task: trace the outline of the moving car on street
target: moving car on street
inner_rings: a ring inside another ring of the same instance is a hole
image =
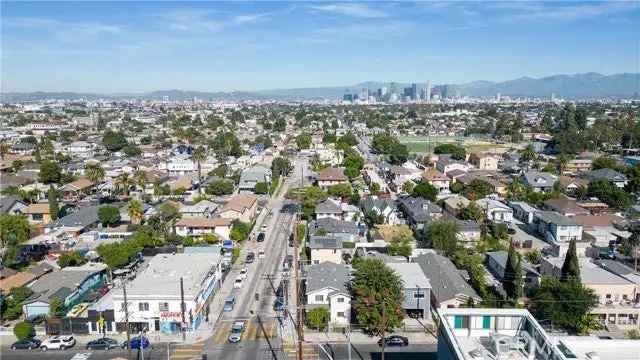
[[[244,267],[246,268],[244,268],[240,270],[240,275],[239,273],[238,278],[242,278],[243,280],[247,278],[248,274],[248,268]]]
[[[245,262],[247,264],[253,263],[255,259],[255,253],[253,252],[249,252],[246,257]]]
[[[233,284],[234,289],[238,289],[242,288],[243,282],[244,279],[241,277],[237,277],[234,282],[234,286]]]
[[[224,312],[229,312],[233,310],[235,305],[236,301],[234,296],[231,296],[225,301],[223,309]]]
[[[408,346],[409,344],[408,338],[403,336],[397,335],[392,335],[385,338],[385,346]],[[382,340],[381,338],[378,342],[378,346],[382,346]]]
[[[31,339],[25,339],[14,342],[11,346],[11,350],[29,350],[36,349],[40,347],[41,341],[37,339],[33,338],[29,338]]]
[[[130,343],[127,343],[127,341],[123,342],[122,347],[125,350],[128,346],[132,349],[145,349],[151,346],[151,344],[147,338],[143,336],[142,337],[138,336],[131,339]]]
[[[241,341],[242,335],[245,329],[245,321],[235,321],[232,326],[230,334],[227,340],[231,343],[236,343]]]
[[[266,236],[264,232],[260,232],[257,237],[256,240],[258,242],[262,242],[264,241]]]
[[[258,253],[258,258],[260,259],[264,259],[266,256],[264,251],[262,250],[261,249]]]

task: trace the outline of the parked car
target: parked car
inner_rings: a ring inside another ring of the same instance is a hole
[[[138,336],[131,339],[129,343],[126,342],[128,341],[123,341],[122,348],[125,349],[128,347],[132,349],[145,349],[151,346],[151,344],[147,338],[143,336],[142,337]]]
[[[291,233],[288,240],[288,245],[289,247],[293,247],[295,246],[294,241],[294,237],[293,233]]]
[[[37,339],[33,338],[29,339],[25,339],[14,342],[11,346],[11,350],[21,350],[26,349],[30,350],[39,348],[41,343],[41,341]]]
[[[87,343],[86,348],[86,349],[91,350],[109,350],[113,348],[117,348],[119,343],[115,340],[110,338],[101,338],[99,339],[93,340]]]
[[[403,336],[397,335],[393,335],[385,338],[385,346],[408,346],[409,344],[408,338]],[[378,342],[378,346],[382,346],[382,340],[381,338]]]
[[[62,350],[73,347],[75,345],[76,341],[73,336],[54,336],[45,340],[40,344],[40,348],[42,351],[53,350]]]
[[[244,267],[246,268],[244,268],[240,270],[240,275],[239,273],[238,278],[242,278],[243,280],[247,278],[248,274],[248,268]]]
[[[254,262],[253,261],[255,260],[255,253],[251,252],[249,252],[246,257],[245,262],[245,263],[249,264]]]
[[[286,306],[283,298],[281,297],[277,297],[274,303],[274,305],[273,307],[275,311],[282,311],[286,309]]]
[[[245,329],[245,321],[235,321],[232,326],[230,334],[227,340],[231,343],[236,343],[241,341],[242,335]]]
[[[26,318],[26,321],[31,323],[34,324],[39,324],[45,321],[46,319],[46,315],[44,314],[38,314],[36,315],[32,315]]]
[[[242,287],[243,283],[243,278],[239,277],[237,277],[234,282],[234,286],[233,284],[234,289],[240,289]]]
[[[236,301],[234,296],[232,296],[227,299],[224,304],[223,311],[228,312],[233,310],[235,305]]]
[[[264,232],[260,232],[257,237],[256,240],[257,242],[261,242],[265,241],[266,236]]]

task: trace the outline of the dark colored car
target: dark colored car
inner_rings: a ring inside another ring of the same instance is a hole
[[[253,252],[249,252],[246,257],[245,263],[252,263],[255,259],[255,253]]]
[[[264,241],[266,236],[265,237],[265,233],[261,232],[260,232],[257,237],[256,240],[258,242],[262,242]]]
[[[286,306],[282,297],[277,297],[273,307],[275,311],[282,311],[286,309]]]
[[[292,232],[289,237],[288,242],[289,247],[293,247],[295,246],[294,241],[294,236]]]
[[[126,341],[122,344],[122,348],[126,349],[129,345],[131,349],[141,349],[139,348],[145,349],[151,346],[151,344],[147,338],[145,337],[135,337],[131,339],[130,344],[127,343]]]
[[[46,245],[42,244],[31,244],[27,245],[23,245],[19,248],[19,252],[17,258],[18,262],[24,263],[29,262],[37,261],[41,261],[48,252],[50,248]]]
[[[39,315],[33,315],[26,318],[26,321],[33,324],[39,324],[45,321],[46,319],[46,315],[42,314],[37,314]]]
[[[286,262],[288,262],[290,267],[292,266],[294,260],[294,256],[290,254],[286,256]]]
[[[99,339],[93,340],[87,343],[86,348],[86,349],[91,350],[109,350],[113,348],[117,348],[118,347],[118,343],[116,340],[108,338],[101,338]]]
[[[515,228],[511,227],[508,227],[507,229],[507,233],[510,235],[515,235],[516,233],[516,232]]]
[[[403,336],[397,335],[391,335],[393,336],[386,337],[385,340],[385,346],[408,346],[409,344],[408,338]],[[382,340],[381,338],[378,342],[378,346],[382,346]]]
[[[11,349],[12,350],[27,349],[29,350],[34,349],[38,349],[41,343],[41,341],[37,339],[33,338],[29,339],[20,340],[12,344]]]

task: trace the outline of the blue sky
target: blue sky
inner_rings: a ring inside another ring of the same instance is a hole
[[[394,2],[112,2],[1,2],[1,91],[54,91],[137,92],[167,89],[214,91],[245,90],[320,86],[345,86],[364,81],[423,81],[430,79],[434,83],[458,83],[479,80],[505,80],[525,76],[538,77],[564,73],[598,72],[602,73],[639,72],[640,6],[638,2]]]

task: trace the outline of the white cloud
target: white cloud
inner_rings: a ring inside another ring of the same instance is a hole
[[[380,11],[382,10],[372,8],[366,4],[360,3],[336,3],[334,4],[315,5],[308,7],[311,9],[317,11],[349,16],[361,18],[383,18],[388,16],[386,12]]]
[[[20,18],[6,19],[4,23],[8,26],[25,29],[36,29],[45,30],[53,34],[61,40],[71,40],[83,37],[92,37],[104,34],[116,34],[121,33],[125,30],[122,26],[110,24],[106,24],[99,22],[73,22],[54,20],[56,19],[42,18],[22,17]]]
[[[218,32],[228,27],[236,25],[254,23],[266,18],[270,15],[270,13],[240,14],[229,18],[212,18],[213,11],[201,10],[193,10],[188,9],[184,10],[177,10],[160,16],[167,21],[170,29],[181,31],[204,32]]]

